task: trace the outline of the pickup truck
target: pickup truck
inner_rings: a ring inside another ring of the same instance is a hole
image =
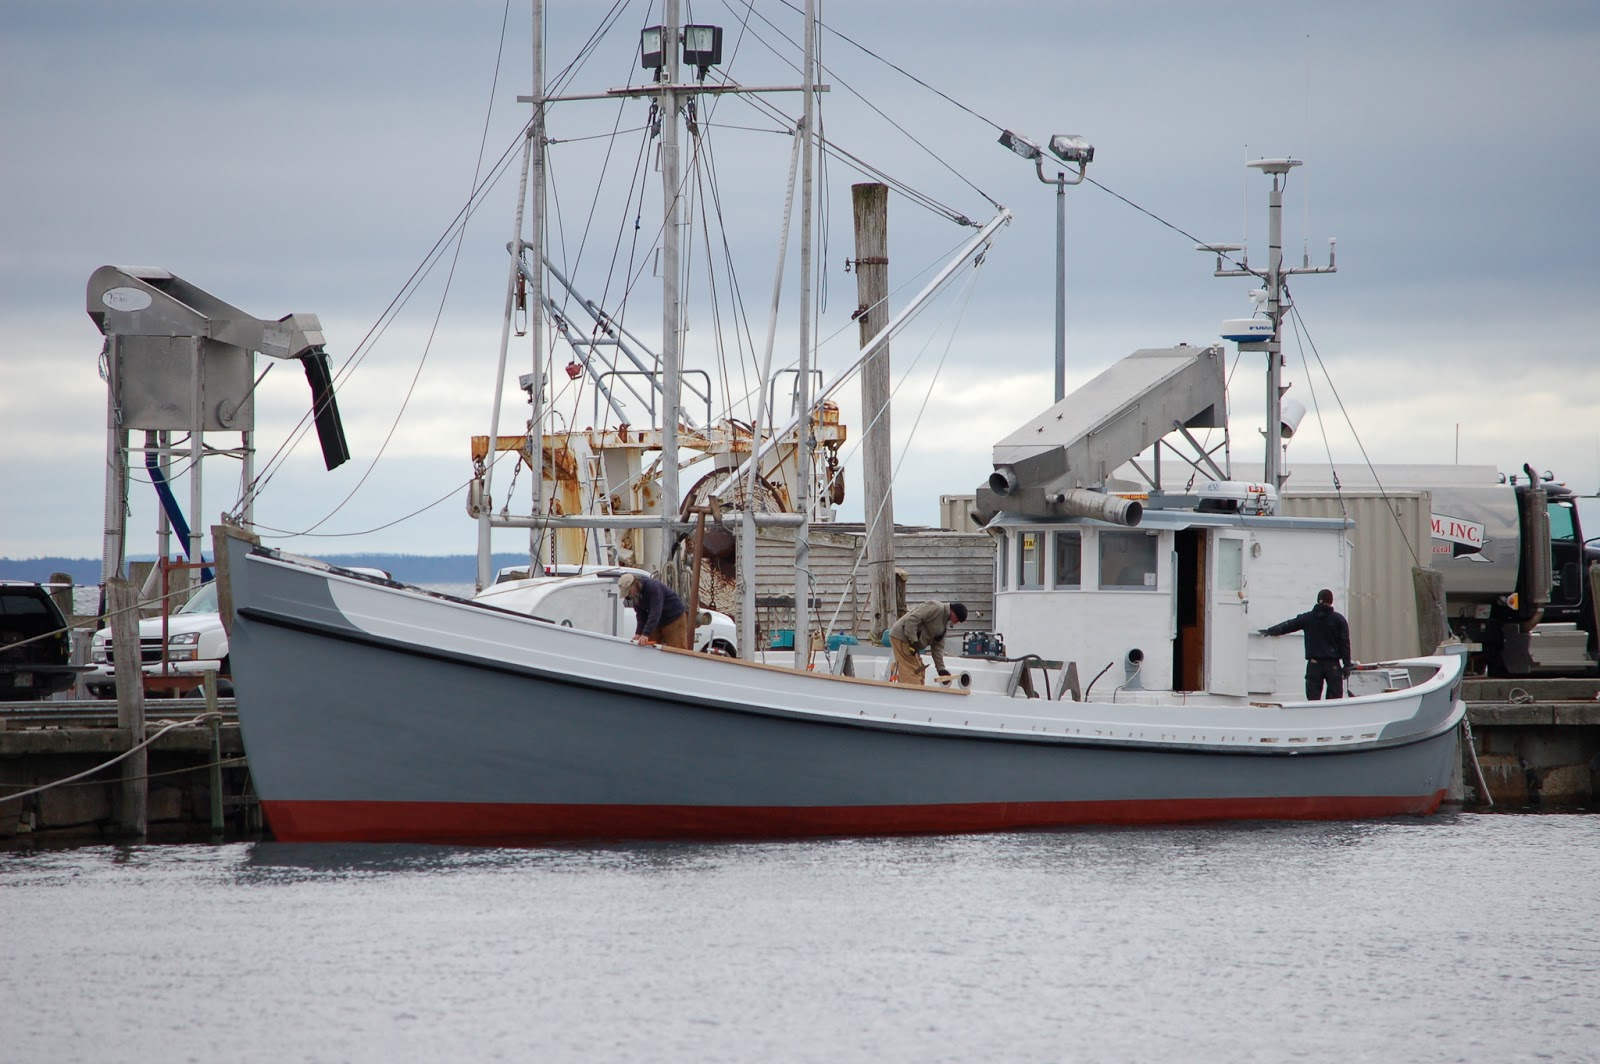
[[[185,604],[168,616],[143,619],[140,623],[140,655],[146,693],[152,695],[185,695],[200,687],[204,672],[215,671],[221,680],[231,680],[227,635],[218,612],[217,585],[213,582],[201,586]],[[115,698],[114,658],[109,627],[95,633],[90,648],[91,671],[84,676],[84,685],[95,698]],[[231,684],[218,683],[220,692],[231,694]]]
[[[37,583],[18,581],[0,581],[0,701],[44,699],[71,686],[80,668],[70,665],[71,650],[70,635],[66,621],[45,587]]]

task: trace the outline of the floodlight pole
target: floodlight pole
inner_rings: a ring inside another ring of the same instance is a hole
[[[1086,176],[1086,166],[1092,159],[1092,148],[1087,148],[1087,156],[1081,155],[1074,160],[1077,164],[1076,178],[1070,178],[1065,171],[1058,171],[1054,177],[1047,177],[1044,169],[1046,158],[1042,153],[1032,155],[1039,181],[1056,187],[1056,296],[1055,319],[1055,378],[1054,399],[1059,403],[1065,396],[1066,357],[1065,352],[1066,261],[1065,240],[1066,186],[1080,184]],[[1052,147],[1059,140],[1059,136],[1052,139]]]
[[[1065,313],[1066,291],[1065,268],[1065,194],[1066,182],[1064,173],[1058,173],[1056,180],[1056,218],[1057,222],[1056,265],[1055,350],[1055,377],[1054,400],[1060,402],[1065,396]]]

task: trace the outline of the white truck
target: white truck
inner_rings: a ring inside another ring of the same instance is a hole
[[[209,671],[231,681],[227,636],[218,611],[217,586],[213,581],[200,587],[187,602],[168,616],[142,619],[139,626],[141,666],[146,694],[187,695],[202,684],[203,674]],[[115,698],[115,679],[110,627],[96,631],[90,646],[90,669],[83,681],[90,695],[97,698]],[[231,688],[218,687],[229,694]]]
[[[1431,496],[1431,552],[1419,560],[1443,574],[1446,618],[1454,635],[1477,648],[1470,657],[1479,670],[1495,676],[1576,676],[1592,674],[1596,663],[1596,618],[1588,571],[1600,558],[1600,548],[1587,545],[1574,492],[1526,465],[1520,475],[1503,475],[1491,465],[1381,465],[1373,467],[1338,466],[1333,470],[1343,491],[1428,492]],[[1327,492],[1332,484],[1327,467],[1296,466],[1285,489],[1286,502],[1298,492]],[[1389,589],[1390,593],[1408,595],[1410,588]]]

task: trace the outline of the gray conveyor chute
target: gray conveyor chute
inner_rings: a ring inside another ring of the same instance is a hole
[[[1128,525],[1138,524],[1141,510],[1136,502],[1102,494],[1097,490],[1114,470],[1181,426],[1185,428],[1218,428],[1226,425],[1225,371],[1222,347],[1183,347],[1139,350],[1124,358],[996,444],[993,453],[994,475],[977,490],[976,507],[980,515],[1002,511],[1029,516],[1081,515]]]

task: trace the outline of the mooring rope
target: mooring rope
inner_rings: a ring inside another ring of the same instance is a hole
[[[1476,752],[1470,721],[1463,715],[1462,726],[1466,741],[1466,746],[1469,753],[1480,792],[1486,806],[1493,808],[1494,802],[1490,792]]]
[[[107,768],[125,759],[134,753],[148,746],[168,732],[177,728],[199,724],[213,717],[221,718],[220,714],[206,713],[184,721],[171,721],[154,734],[120,754],[104,763],[69,777],[14,794],[0,796],[0,803],[19,799],[77,781]]]

